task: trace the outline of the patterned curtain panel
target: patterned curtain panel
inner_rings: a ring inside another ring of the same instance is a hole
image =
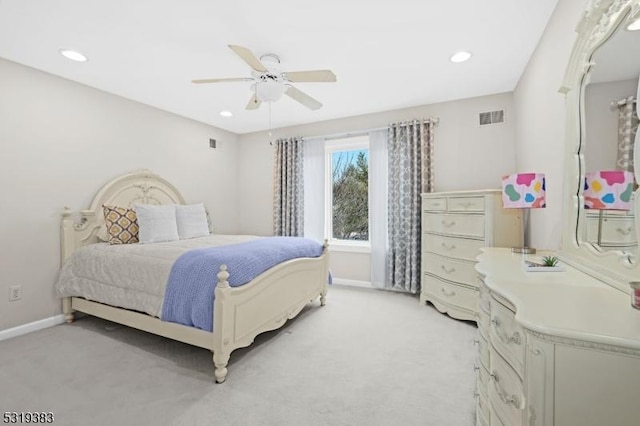
[[[413,293],[420,292],[420,279],[421,199],[421,192],[432,192],[433,178],[432,156],[433,150],[433,129],[434,123],[430,120],[415,120],[410,122],[390,124],[388,135],[388,170],[389,176],[388,199],[388,228],[389,254],[387,258],[387,276],[385,288]]]
[[[616,165],[618,170],[634,171],[633,165],[634,143],[637,130],[640,123],[640,119],[638,119],[636,108],[636,100],[633,96],[618,102],[618,111],[619,115],[618,126],[618,146],[617,161]]]
[[[274,200],[273,204],[274,236],[302,236],[304,231],[303,212],[304,205],[303,182],[303,138],[278,139],[275,144],[274,163]]]

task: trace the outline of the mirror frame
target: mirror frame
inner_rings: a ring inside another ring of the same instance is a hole
[[[640,11],[640,0],[589,0],[576,29],[577,35],[568,64],[563,84],[560,90],[566,97],[565,171],[564,176],[564,209],[562,246],[560,256],[567,263],[625,293],[632,293],[628,282],[640,280],[640,259],[636,259],[632,262],[629,254],[618,250],[601,251],[593,244],[582,240],[586,219],[583,195],[582,196],[585,165],[581,144],[581,135],[585,134],[584,113],[584,88],[589,81],[591,67],[597,65],[591,61],[594,54],[620,27],[631,16],[637,16]],[[640,195],[638,189],[634,193],[634,206],[636,234],[640,234]],[[638,177],[640,162],[640,152],[637,152],[634,161],[636,181],[640,181]]]

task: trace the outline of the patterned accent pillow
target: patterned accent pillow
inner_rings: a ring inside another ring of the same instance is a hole
[[[138,235],[139,231],[136,212],[132,209],[121,207],[103,205],[103,209],[105,218],[105,222],[108,236],[108,240],[110,244],[125,244],[138,243]]]

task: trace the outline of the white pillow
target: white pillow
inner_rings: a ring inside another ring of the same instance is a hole
[[[178,234],[180,239],[187,239],[211,235],[210,234],[208,220],[204,204],[200,203],[201,204],[183,205],[176,205],[176,214]]]
[[[136,204],[135,209],[138,221],[139,233],[138,237],[140,244],[169,241],[174,241],[179,239],[176,218],[176,205],[152,205]]]

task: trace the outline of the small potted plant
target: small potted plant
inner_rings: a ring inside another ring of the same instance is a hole
[[[548,255],[541,258],[539,262],[535,262],[527,260],[525,260],[523,265],[525,271],[536,272],[543,272],[564,271],[565,267],[561,265],[558,256]]]

